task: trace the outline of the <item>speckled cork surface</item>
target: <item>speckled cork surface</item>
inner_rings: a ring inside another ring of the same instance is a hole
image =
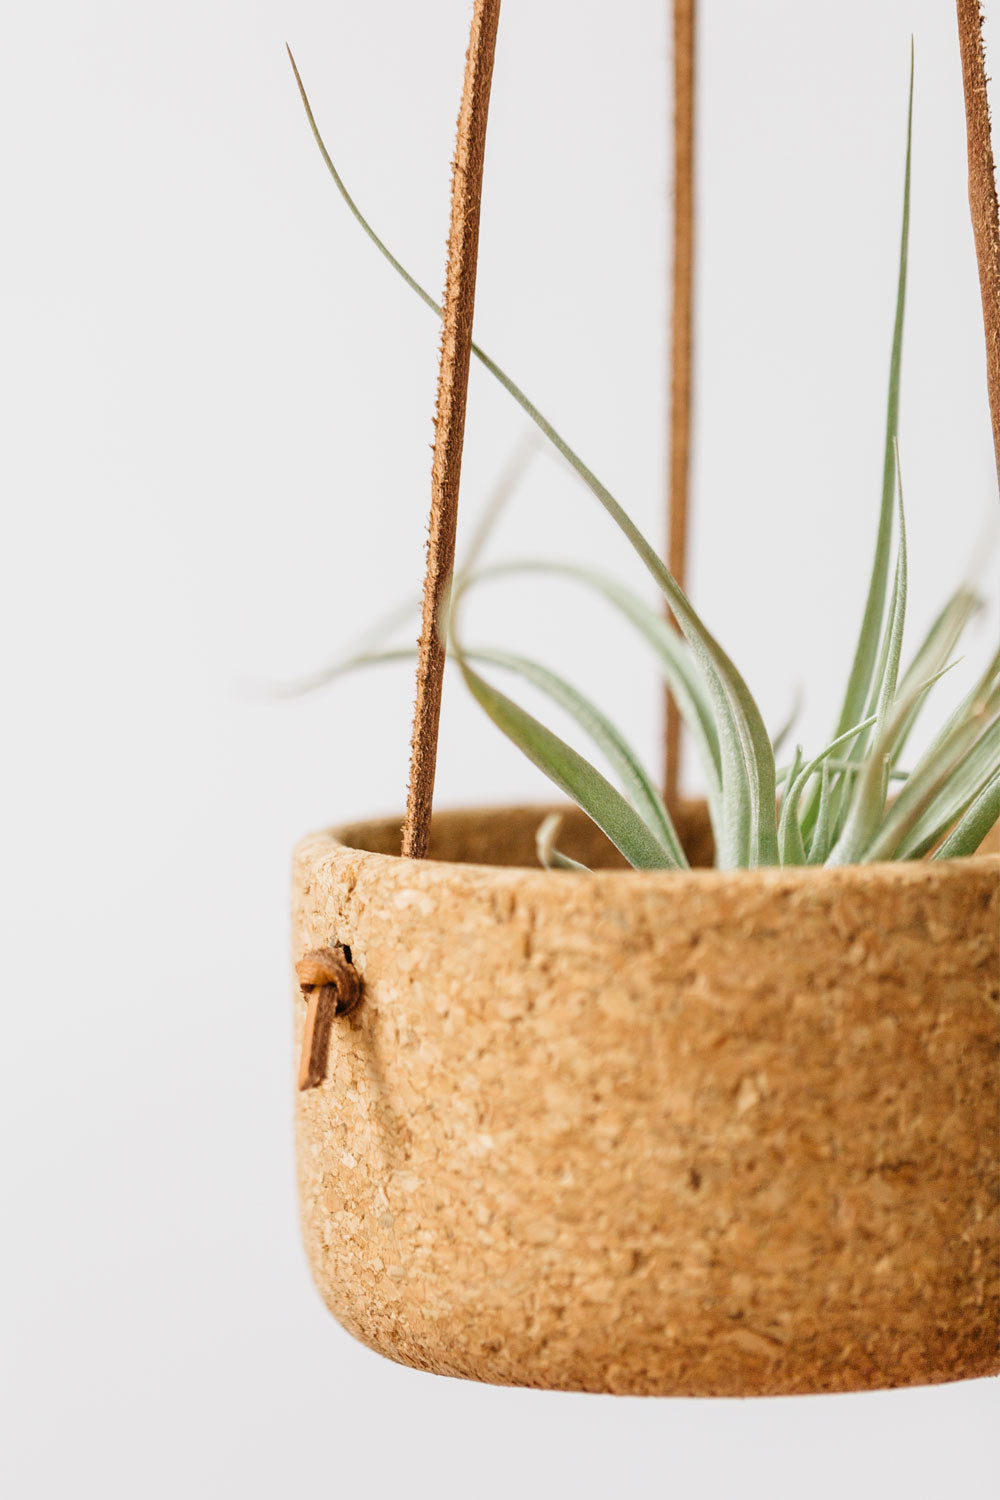
[[[307,837],[296,853],[293,952],[345,942],[365,984],[359,1008],[334,1023],[325,1082],[296,1097],[302,1223],[313,1276],[331,1312],[359,1339],[392,1358],[425,1370],[499,1383],[639,1394],[735,1395],[852,1390],[981,1376],[1000,1370],[1000,1226],[998,1222],[1000,858],[818,870],[574,875],[530,869],[538,808],[437,816],[429,862],[397,860],[398,821]],[[601,854],[582,818],[568,813],[561,847],[593,863]],[[295,989],[296,1030],[301,1035],[306,1003]]]

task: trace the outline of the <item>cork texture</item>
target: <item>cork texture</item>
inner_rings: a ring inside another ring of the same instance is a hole
[[[382,1354],[424,1370],[503,1384],[650,1395],[738,1395],[857,1390],[982,1376],[1000,1371],[1000,1225],[998,1221],[1000,856],[825,870],[560,873],[531,868],[539,808],[436,815],[428,861],[398,859],[399,821],[368,824],[305,838],[295,858],[293,954],[344,943],[364,982],[361,1004],[334,1024],[323,1083],[296,1097],[301,1220],[314,1280],[342,1326]],[[589,863],[601,860],[601,837],[570,811],[559,845]],[[711,857],[703,813],[688,806],[679,817]],[[295,1025],[300,1040],[307,1006],[295,985]]]

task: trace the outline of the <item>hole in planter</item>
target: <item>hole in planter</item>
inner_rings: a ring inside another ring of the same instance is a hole
[[[702,1184],[702,1175],[697,1168],[693,1167],[689,1169],[688,1178],[688,1182],[692,1191],[699,1191]]]

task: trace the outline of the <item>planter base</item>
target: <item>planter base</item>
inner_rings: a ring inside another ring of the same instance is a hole
[[[998,1182],[1000,857],[813,871],[557,874],[530,868],[540,808],[439,815],[428,862],[398,860],[398,822],[372,823],[304,839],[296,854],[293,953],[345,943],[364,983],[361,1004],[334,1024],[324,1082],[298,1096],[297,1129],[303,1230],[314,1278],[331,1312],[359,1339],[393,1359],[429,1371],[504,1384],[649,1395],[738,1395],[857,1390],[977,1377],[1000,1371]],[[578,813],[567,812],[562,848],[594,865],[604,841]],[[703,811],[684,813],[710,857]],[[306,1005],[296,990],[296,1029],[301,1037]]]

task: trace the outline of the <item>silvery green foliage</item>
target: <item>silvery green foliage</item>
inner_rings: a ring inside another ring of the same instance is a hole
[[[929,688],[946,672],[954,649],[977,604],[969,588],[960,588],[948,601],[904,672],[901,668],[907,590],[906,537],[897,435],[909,231],[913,78],[911,63],[901,241],[888,392],[881,504],[871,578],[847,688],[831,742],[808,760],[800,746],[790,766],[779,772],[763,717],[741,674],[629,514],[508,375],[475,343],[472,351],[582,479],[653,580],[679,626],[679,635],[642,599],[618,580],[562,561],[510,563],[476,572],[470,562],[456,581],[448,629],[452,656],[473,696],[501,731],[593,819],[635,868],[681,870],[688,864],[669,812],[635,750],[588,696],[536,661],[501,651],[468,649],[457,627],[457,606],[466,590],[502,573],[531,572],[571,578],[603,597],[628,620],[659,662],[701,761],[719,865],[726,867],[840,864],[921,857],[952,858],[973,853],[1000,815],[1000,650],[906,774],[899,761]],[[526,681],[572,717],[606,760],[619,785],[481,674],[480,667],[496,669]],[[441,309],[378,238],[346,190],[320,135],[297,69],[295,75],[312,131],[333,181],[359,224],[404,281],[439,316]],[[555,848],[556,825],[547,820],[539,832],[539,859],[552,868],[581,869]],[[412,652],[365,652],[338,664],[306,685],[311,687],[358,666],[410,656]]]

